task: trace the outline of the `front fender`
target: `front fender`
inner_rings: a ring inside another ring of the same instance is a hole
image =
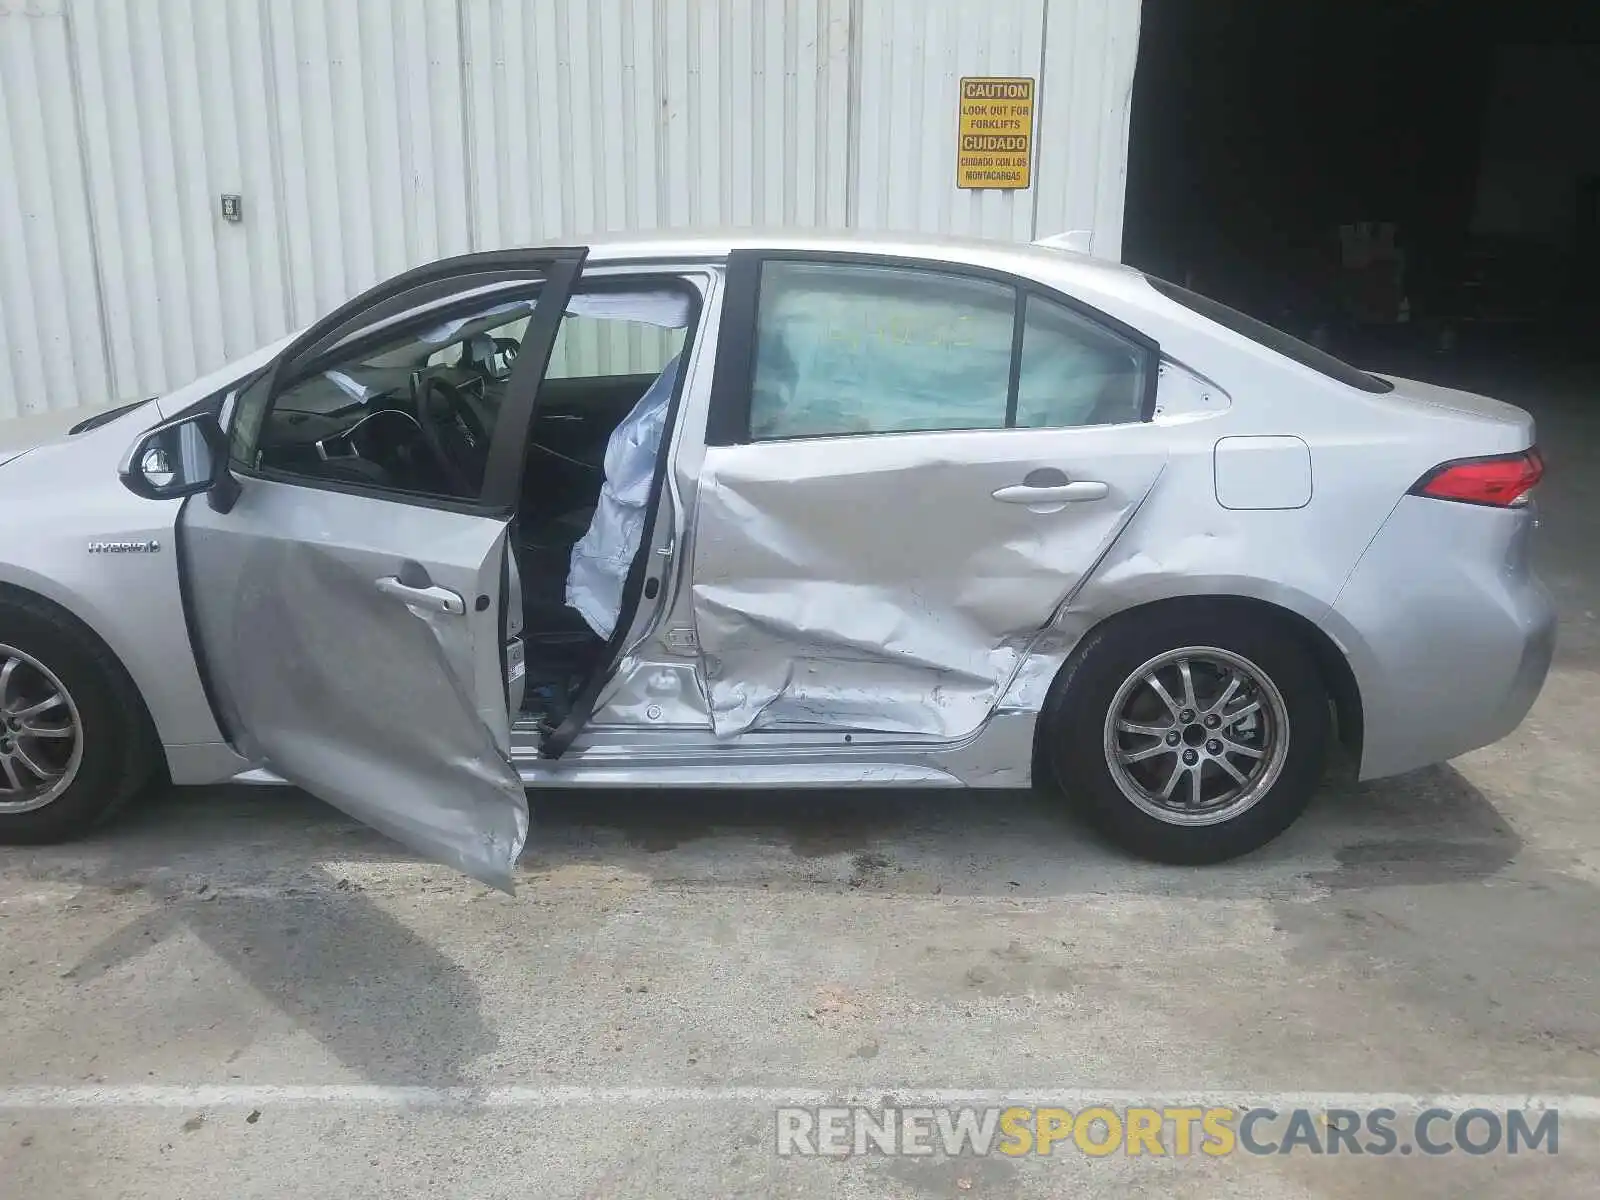
[[[123,664],[141,695],[165,746],[219,742],[222,737],[202,686],[188,632],[179,584],[179,564],[173,532],[181,502],[138,499],[119,482],[116,467],[131,441],[151,423],[146,414],[130,413],[127,417],[73,437],[37,447],[0,467],[0,583],[32,592],[64,608],[99,636]],[[129,552],[91,552],[92,543],[144,544],[155,548]]]

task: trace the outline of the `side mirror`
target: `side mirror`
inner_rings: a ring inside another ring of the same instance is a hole
[[[203,412],[158,426],[144,433],[130,448],[119,467],[119,476],[123,484],[136,495],[149,499],[172,499],[209,491],[221,474],[226,474],[228,443],[213,413]]]

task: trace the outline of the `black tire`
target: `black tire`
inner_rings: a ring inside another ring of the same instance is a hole
[[[156,775],[159,755],[153,728],[136,688],[112,652],[80,622],[55,606],[30,595],[10,592],[0,596],[0,644],[20,650],[48,668],[71,695],[81,726],[82,755],[71,783],[56,799],[32,811],[0,812],[0,844],[41,844],[69,840],[83,835],[148,785]]]
[[[1302,813],[1322,781],[1331,724],[1329,694],[1312,654],[1287,624],[1266,614],[1222,603],[1197,602],[1162,606],[1116,618],[1090,633],[1055,680],[1041,719],[1039,761],[1086,819],[1114,843],[1143,858],[1164,863],[1205,864],[1229,860],[1257,849],[1281,834]],[[1287,711],[1289,738],[1280,772],[1251,807],[1214,825],[1171,824],[1141,809],[1120,789],[1110,766],[1104,741],[1109,710],[1123,684],[1144,664],[1166,652],[1193,646],[1218,648],[1245,659],[1276,687]]]

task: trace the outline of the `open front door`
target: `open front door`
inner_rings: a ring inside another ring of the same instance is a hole
[[[505,604],[511,587],[507,530],[518,501],[528,425],[561,314],[584,255],[576,250],[467,256],[409,273],[357,299],[307,332],[224,409],[230,444],[229,467],[209,494],[188,500],[178,526],[190,626],[219,718],[241,753],[419,852],[507,891],[529,827],[525,793],[509,758],[509,682],[521,663]]]

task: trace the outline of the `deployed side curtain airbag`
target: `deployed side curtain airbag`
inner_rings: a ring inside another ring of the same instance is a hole
[[[1005,421],[1016,311],[1016,293],[1009,285],[917,270],[804,263],[774,263],[765,265],[757,318],[757,349],[749,428],[756,439],[1001,427]]]
[[[565,311],[570,315],[599,319],[630,321],[671,329],[686,328],[691,312],[691,298],[682,291],[664,289],[659,291],[615,293],[606,292],[578,293],[569,298]]]
[[[605,479],[588,533],[573,547],[565,601],[578,611],[596,634],[609,639],[620,614],[624,582],[642,540],[653,477],[679,367],[679,358],[674,356],[610,438],[605,457]]]

